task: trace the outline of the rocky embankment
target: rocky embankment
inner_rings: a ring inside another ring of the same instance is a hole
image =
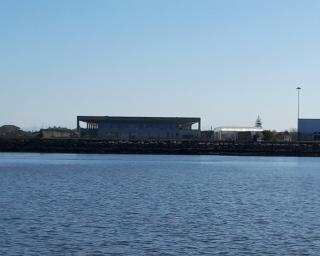
[[[155,141],[151,142],[135,141],[114,141],[98,140],[76,139],[42,139],[36,138],[20,139],[6,139],[0,138],[0,152],[28,152],[51,153],[87,153],[110,154],[179,154],[210,155],[243,155],[266,156],[320,156],[320,144],[316,143],[270,143],[248,144],[229,143],[209,142],[185,142]]]

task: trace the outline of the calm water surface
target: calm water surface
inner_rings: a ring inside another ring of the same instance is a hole
[[[37,154],[0,154],[0,255],[255,255],[320,255],[320,158],[273,158],[251,157],[197,156],[90,155]]]

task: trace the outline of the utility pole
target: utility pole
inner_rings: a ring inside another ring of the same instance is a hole
[[[297,136],[298,142],[300,138],[299,133],[299,127],[300,111],[300,93],[301,87],[297,87],[296,90],[297,88],[298,103],[297,108],[298,106],[298,113],[297,128]]]

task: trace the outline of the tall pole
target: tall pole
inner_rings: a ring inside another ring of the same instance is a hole
[[[301,87],[297,87],[296,90],[297,88],[298,104],[298,113],[297,128],[297,136],[298,140],[300,139],[299,132],[299,127],[300,111],[300,93]]]

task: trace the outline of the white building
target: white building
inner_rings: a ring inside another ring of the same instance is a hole
[[[253,141],[258,139],[262,136],[262,132],[265,130],[262,127],[262,123],[260,117],[256,120],[255,126],[251,127],[218,127],[214,129],[214,134],[215,140],[220,141],[239,141],[246,142]]]

